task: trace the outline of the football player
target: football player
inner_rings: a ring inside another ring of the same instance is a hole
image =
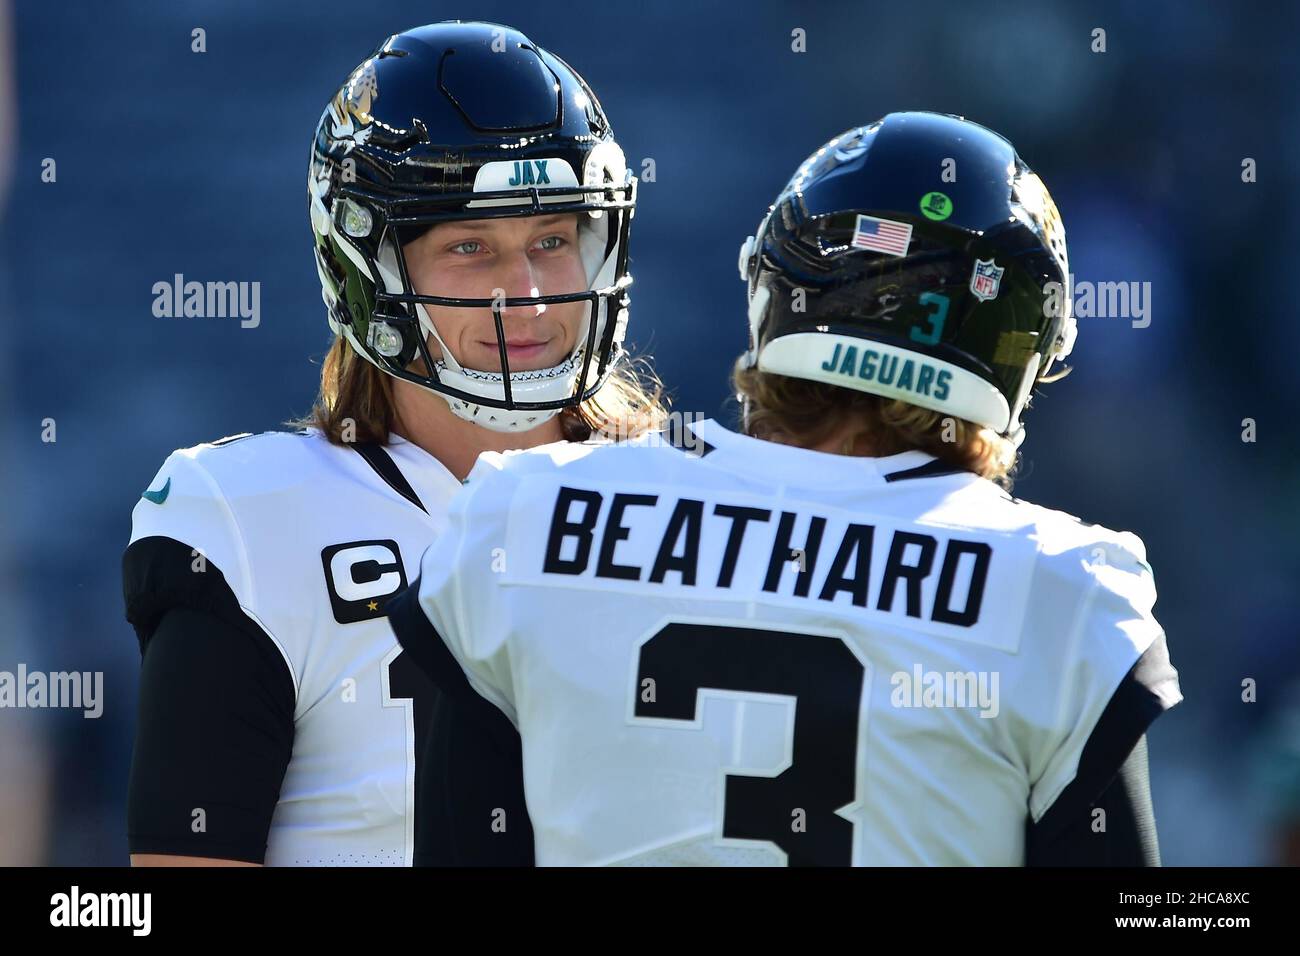
[[[446,693],[494,705],[518,731],[523,760],[495,765],[496,794],[508,795],[522,778],[532,830],[505,827],[501,840],[532,838],[537,864],[880,865],[1158,864],[1144,737],[1151,720],[1182,698],[1153,609],[1155,588],[1142,541],[1012,497],[1007,491],[1030,393],[1071,350],[1076,328],[1062,291],[1069,274],[1062,222],[1044,185],[1003,137],[956,116],[899,112],[836,137],[802,163],[740,254],[748,289],[750,344],[733,373],[745,416],[742,434],[712,422],[619,446],[558,445],[481,458],[409,590],[388,606],[400,643]],[[503,816],[479,773],[480,800],[453,804],[432,785],[420,793],[423,817],[465,840]]]
[[[136,506],[123,568],[126,605],[143,653],[138,725],[129,789],[129,845],[136,864],[411,865],[415,836],[414,793],[438,695],[393,639],[383,611],[445,520],[446,507],[479,453],[659,426],[665,416],[650,377],[637,374],[622,349],[628,309],[628,238],[637,187],[596,96],[567,63],[507,26],[446,21],[391,36],[352,72],[320,118],[311,151],[308,190],[317,266],[334,342],[323,364],[317,407],[293,432],[237,436],[172,453]]]

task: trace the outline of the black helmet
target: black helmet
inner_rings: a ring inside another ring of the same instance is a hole
[[[637,187],[595,94],[570,66],[508,26],[453,21],[422,26],[390,37],[354,70],[322,114],[312,147],[308,187],[318,270],[331,328],[346,339],[357,353],[388,373],[440,393],[460,416],[497,430],[527,429],[596,393],[620,355],[627,318],[628,238]],[[546,214],[579,213],[579,246],[589,289],[569,294],[491,299],[416,295],[401,247],[438,222]],[[510,373],[501,314],[502,308],[588,301],[587,323],[571,356],[554,368]],[[422,306],[492,309],[501,359],[500,372],[462,368],[446,347]],[[443,344],[442,359],[432,360],[425,345],[426,333]],[[429,375],[406,369],[419,356]]]
[[[1004,137],[957,116],[904,111],[839,135],[806,159],[780,194],[757,231],[741,248],[740,273],[748,283],[750,342],[743,364],[769,372],[858,389],[942,412],[986,426],[1019,442],[1023,435],[1019,419],[1032,388],[1072,348],[1076,325],[1069,309],[1067,252],[1060,216],[1045,187]]]

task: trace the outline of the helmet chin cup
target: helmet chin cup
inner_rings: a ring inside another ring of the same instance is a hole
[[[453,412],[463,419],[495,431],[506,432],[526,431],[541,425],[559,413],[560,408],[501,408],[438,391],[438,395],[447,401]],[[539,370],[512,372],[511,377],[511,392],[516,402],[540,402],[549,400],[554,394],[571,391],[582,366],[582,349],[580,348],[559,365]],[[439,381],[463,394],[491,397],[504,387],[504,376],[499,372],[488,372],[464,368],[452,358],[450,362],[440,359],[435,362],[435,370]]]
[[[462,419],[493,431],[505,433],[529,431],[540,426],[557,415],[561,409],[551,409],[531,411],[519,409],[511,410],[489,407],[456,399],[441,393],[437,393],[446,400],[453,413]]]

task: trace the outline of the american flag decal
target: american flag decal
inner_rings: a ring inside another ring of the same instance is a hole
[[[854,232],[851,242],[852,247],[875,251],[897,256],[907,255],[913,225],[859,214],[857,218]]]

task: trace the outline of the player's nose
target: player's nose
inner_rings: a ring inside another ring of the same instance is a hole
[[[499,284],[492,297],[508,299],[542,296],[540,279],[530,258],[524,250],[503,257],[501,269],[496,277]],[[530,319],[545,313],[546,307],[543,303],[523,306],[507,306],[501,310],[503,322],[512,319],[516,321]]]

